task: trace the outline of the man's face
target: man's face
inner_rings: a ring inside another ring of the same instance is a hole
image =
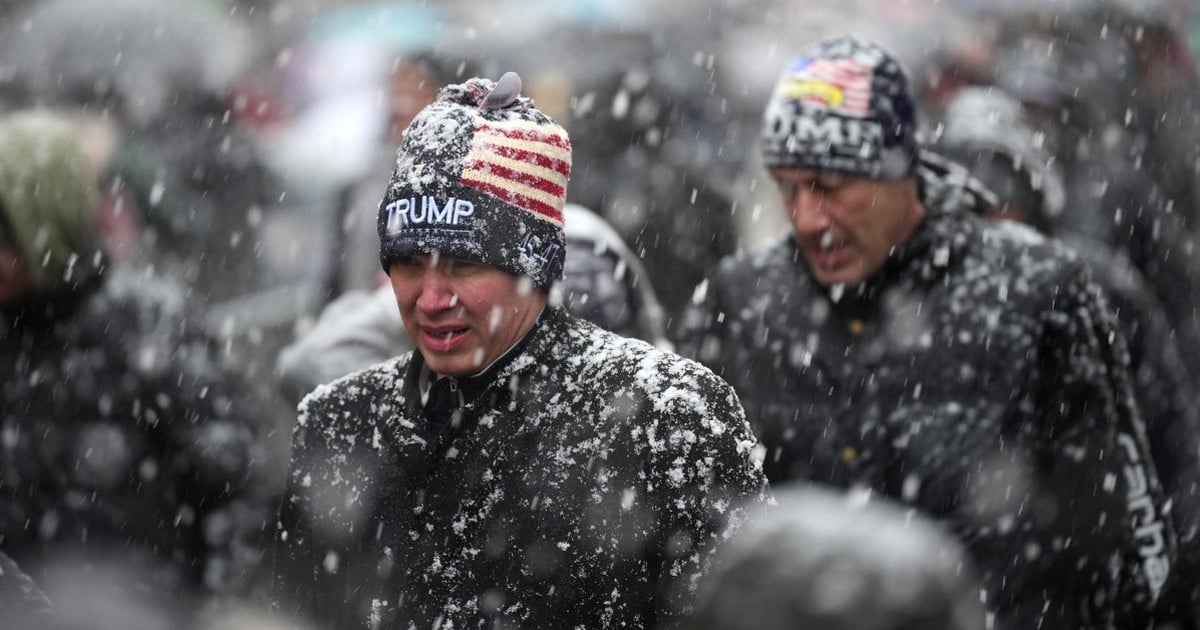
[[[388,273],[406,329],[431,370],[440,375],[459,377],[477,374],[510,348],[531,328],[547,301],[547,295],[530,284],[498,269],[474,263],[428,255],[417,255],[393,262]]]
[[[924,208],[918,198],[915,180],[880,181],[826,172],[801,169],[771,169],[771,175],[779,186],[794,232],[796,242],[815,279],[822,285],[855,284],[873,276],[883,265],[893,249],[908,239],[924,217]]]
[[[392,144],[398,146],[403,138],[403,134],[417,114],[426,106],[434,101],[439,87],[432,76],[418,63],[405,61],[399,64],[390,79],[388,99],[388,136]]]

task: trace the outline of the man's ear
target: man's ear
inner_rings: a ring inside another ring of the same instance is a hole
[[[13,246],[0,243],[0,304],[4,304],[14,301],[27,293],[33,287],[33,275],[22,253]]]

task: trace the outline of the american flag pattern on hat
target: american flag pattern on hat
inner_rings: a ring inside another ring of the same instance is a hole
[[[873,67],[858,58],[824,59],[800,58],[789,69],[790,77],[779,87],[784,95],[802,102],[818,104],[839,112],[855,116],[866,116],[869,112]]]
[[[571,164],[571,145],[565,133],[555,126],[522,119],[490,120],[478,116],[461,177],[461,183],[503,200],[559,227],[563,226],[563,210]]]

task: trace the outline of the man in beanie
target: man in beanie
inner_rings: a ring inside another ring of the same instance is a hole
[[[242,593],[260,556],[260,534],[269,517],[266,494],[256,484],[264,450],[258,434],[261,410],[237,375],[223,362],[218,345],[196,323],[182,290],[131,270],[107,267],[93,216],[96,179],[87,167],[70,121],[48,111],[25,111],[0,116],[0,410],[0,548],[37,580],[67,618],[105,629],[140,615],[169,624],[180,624],[213,595]]]
[[[987,607],[995,612],[997,628],[1143,628],[1173,560],[1174,538],[1130,386],[1125,348],[1106,305],[1081,264],[1058,245],[1021,228],[984,222],[977,214],[989,196],[963,169],[920,149],[909,82],[897,61],[877,45],[852,36],[823,40],[806,49],[785,71],[766,109],[761,140],[764,161],[779,189],[793,228],[791,236],[765,249],[723,261],[697,293],[688,351],[699,356],[734,385],[765,448],[765,470],[772,483],[800,479],[846,487],[861,486],[907,503],[942,521],[962,538],[983,576]]]
[[[685,610],[691,588],[708,563],[710,547],[743,516],[745,503],[761,500],[765,484],[750,428],[731,388],[700,365],[573,318],[553,298],[564,263],[563,209],[572,153],[566,132],[520,95],[520,79],[511,72],[495,83],[481,78],[445,87],[408,127],[378,214],[381,262],[393,285],[400,313],[415,350],[319,388],[300,403],[289,481],[279,520],[273,600],[283,614],[309,618],[324,628],[415,627],[633,628],[667,624]]]

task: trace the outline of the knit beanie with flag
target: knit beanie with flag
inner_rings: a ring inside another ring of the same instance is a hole
[[[853,34],[823,40],[807,47],[790,64],[780,78],[766,108],[760,140],[763,159],[767,168],[796,168],[838,172],[858,177],[881,180],[901,179],[914,173],[919,155],[916,108],[907,77],[898,60],[879,46]]]
[[[379,209],[377,224],[380,241],[380,258],[385,272],[398,259],[421,254],[436,255],[494,266],[516,276],[530,278],[536,286],[547,290],[562,277],[565,246],[563,210],[571,165],[571,147],[566,130],[536,108],[531,100],[520,95],[521,80],[510,71],[497,82],[479,78],[442,88],[436,100],[414,117],[397,152],[397,164]]]

